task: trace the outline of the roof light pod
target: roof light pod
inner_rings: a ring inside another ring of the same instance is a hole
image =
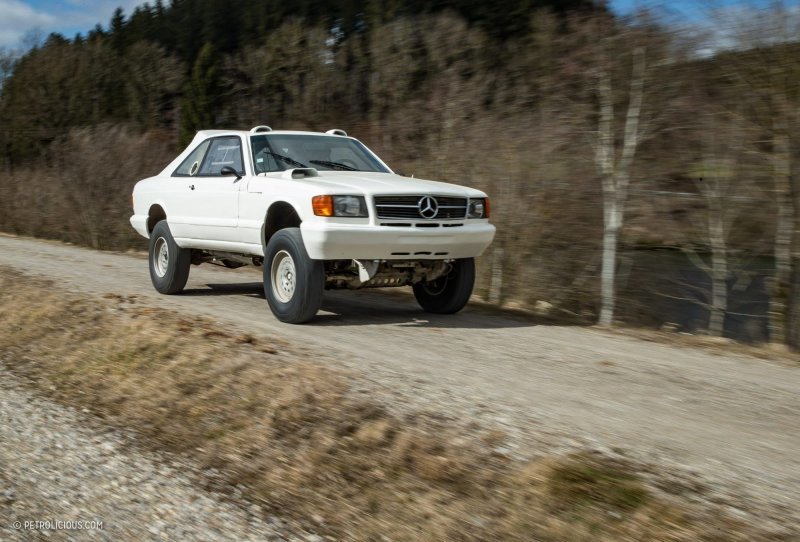
[[[347,137],[347,133],[343,130],[339,129],[332,129],[327,131],[324,133],[331,135],[335,135]]]
[[[256,133],[269,132],[273,131],[271,127],[266,125],[258,125],[260,126],[253,127],[250,131],[250,133]]]

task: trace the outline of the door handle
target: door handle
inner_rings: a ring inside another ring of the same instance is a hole
[[[195,185],[193,184],[189,186],[191,190],[195,190]]]

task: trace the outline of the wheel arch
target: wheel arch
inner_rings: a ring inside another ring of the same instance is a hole
[[[159,204],[154,204],[150,206],[148,211],[147,228],[148,234],[151,234],[157,223],[162,220],[166,220],[167,216],[165,211],[163,207]]]
[[[267,210],[261,232],[262,246],[266,246],[272,236],[279,231],[286,228],[299,227],[302,221],[299,214],[293,205],[285,201],[278,201],[271,204]]]

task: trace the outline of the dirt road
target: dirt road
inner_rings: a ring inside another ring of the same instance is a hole
[[[26,273],[51,278],[71,290],[93,294],[136,295],[139,302],[214,317],[222,327],[280,336],[304,347],[308,355],[330,360],[366,376],[378,388],[397,397],[399,404],[434,404],[455,416],[501,423],[513,436],[551,447],[569,447],[576,440],[602,448],[622,448],[640,459],[695,474],[719,499],[756,513],[800,519],[800,431],[800,367],[733,355],[721,355],[694,348],[652,343],[584,328],[539,325],[528,319],[491,313],[472,307],[455,316],[441,317],[421,313],[411,297],[377,292],[327,292],[321,315],[311,325],[290,326],[273,319],[264,300],[257,274],[246,270],[230,271],[207,265],[192,268],[187,292],[178,296],[160,296],[150,286],[146,260],[140,255],[110,254],[48,242],[0,236],[0,265],[13,266]]]

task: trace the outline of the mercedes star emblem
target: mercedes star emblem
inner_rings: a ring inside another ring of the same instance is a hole
[[[419,200],[418,205],[419,212],[422,217],[427,219],[431,219],[435,218],[438,213],[438,208],[439,208],[437,200],[433,197],[429,196],[424,196]]]

